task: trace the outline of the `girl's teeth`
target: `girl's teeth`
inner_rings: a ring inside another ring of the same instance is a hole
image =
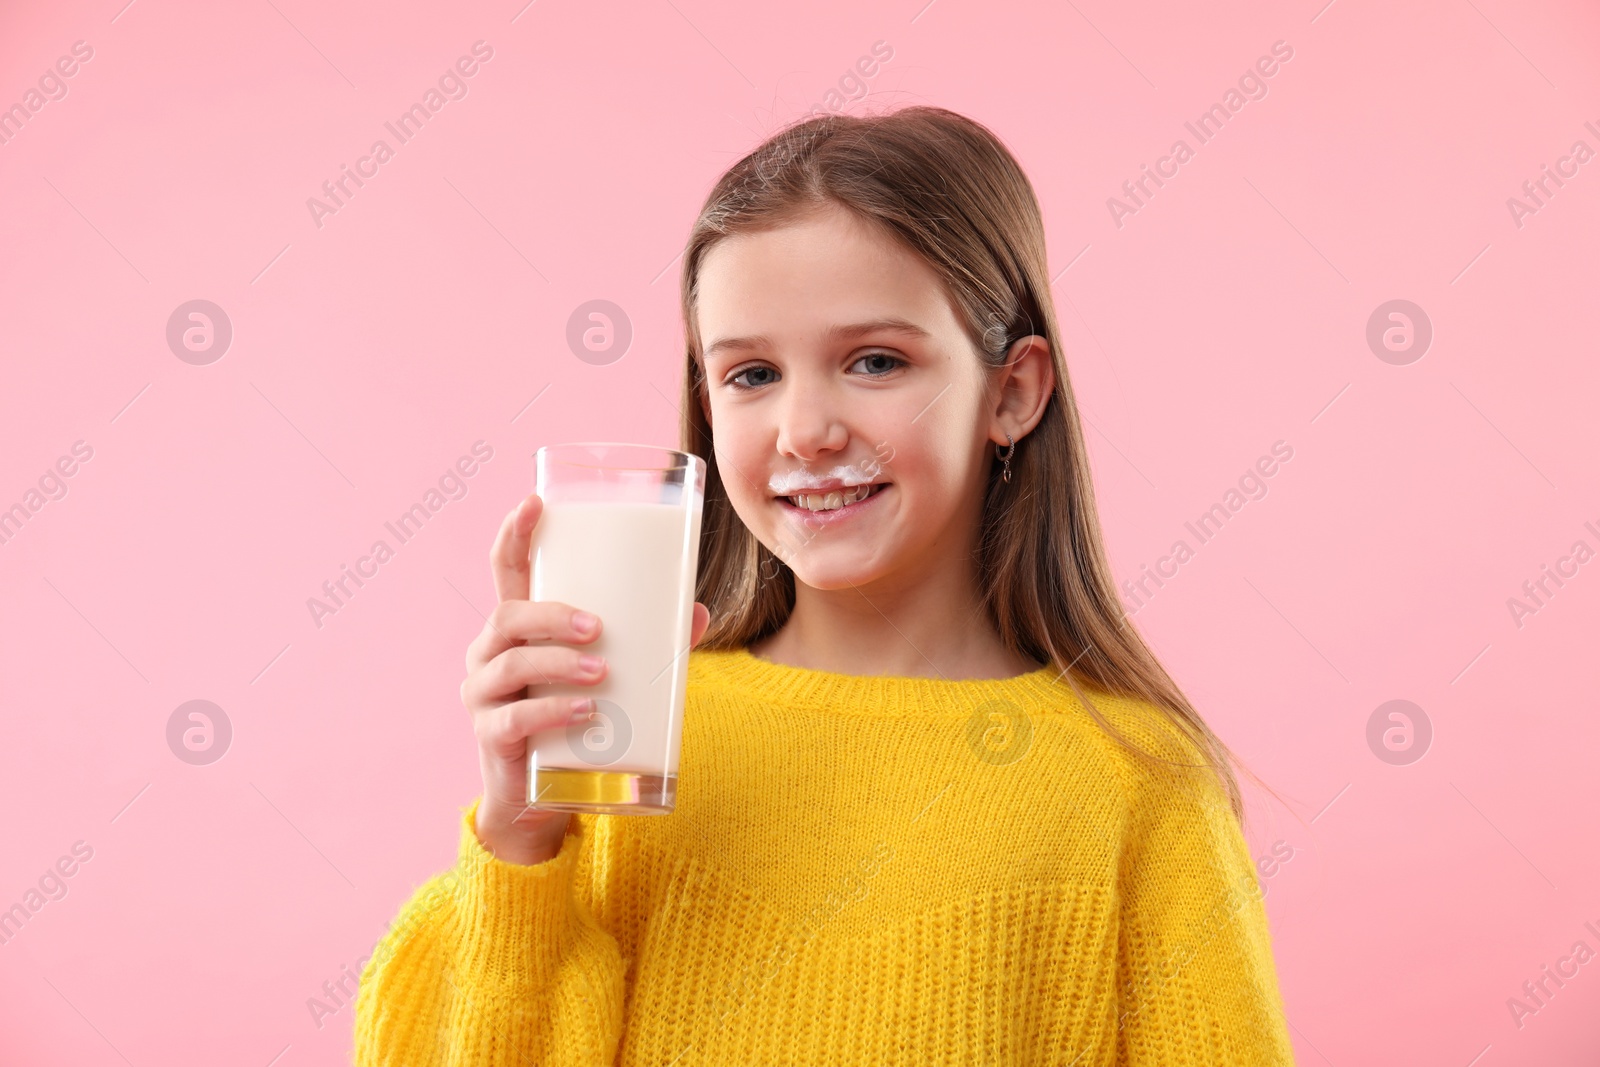
[[[796,506],[813,511],[833,510],[864,498],[871,493],[873,486],[854,487],[842,493],[838,491],[831,491],[825,494],[802,494],[789,498]]]

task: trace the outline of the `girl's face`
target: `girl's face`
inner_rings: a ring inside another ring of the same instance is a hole
[[[990,443],[1019,428],[998,420],[982,364],[940,279],[925,262],[841,208],[832,206],[767,232],[723,239],[702,260],[696,311],[706,370],[706,406],[723,485],[744,524],[807,585],[819,589],[863,587],[896,574],[912,582],[938,564],[959,563],[971,554],[981,511],[982,489],[994,453]],[[870,496],[837,508],[871,484]]]

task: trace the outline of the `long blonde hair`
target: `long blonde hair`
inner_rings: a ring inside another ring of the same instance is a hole
[[[1142,750],[1109,723],[1081,690],[1077,677],[1107,693],[1140,698],[1161,711],[1192,741],[1222,784],[1235,818],[1243,822],[1243,799],[1229,763],[1238,759],[1212,732],[1126,617],[1105,557],[1084,441],[1051,296],[1041,215],[1031,185],[1013,156],[988,128],[946,109],[918,105],[875,116],[826,115],[797,122],[769,138],[720,177],[694,224],[683,258],[680,297],[687,341],[680,446],[707,461],[707,478],[696,596],[710,608],[712,622],[698,648],[739,649],[781,628],[794,607],[794,574],[740,521],[722,484],[702,403],[706,387],[695,311],[699,269],[708,250],[725,237],[772,229],[823,205],[838,204],[887,232],[930,264],[955,298],[972,344],[990,369],[1003,364],[1014,341],[1035,334],[1048,340],[1055,371],[1055,390],[1036,428],[1016,444],[1009,484],[992,471],[985,495],[978,555],[980,589],[1000,638],[1013,651],[1059,669],[1099,726],[1141,760],[1187,767]]]

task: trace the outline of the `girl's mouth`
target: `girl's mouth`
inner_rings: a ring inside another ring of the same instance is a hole
[[[874,503],[890,483],[874,483],[847,489],[805,493],[776,497],[777,501],[788,513],[809,525],[822,523],[831,524],[859,514]]]

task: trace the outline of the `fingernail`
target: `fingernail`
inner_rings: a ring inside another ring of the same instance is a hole
[[[584,697],[580,698],[574,698],[571,702],[571,718],[577,718],[586,715],[592,710],[592,698]]]
[[[581,633],[589,633],[594,631],[598,622],[597,617],[590,613],[583,611],[578,611],[573,614],[571,622],[574,629]]]
[[[582,670],[587,673],[598,673],[604,665],[604,658],[594,655],[584,655],[580,657],[579,663]]]

